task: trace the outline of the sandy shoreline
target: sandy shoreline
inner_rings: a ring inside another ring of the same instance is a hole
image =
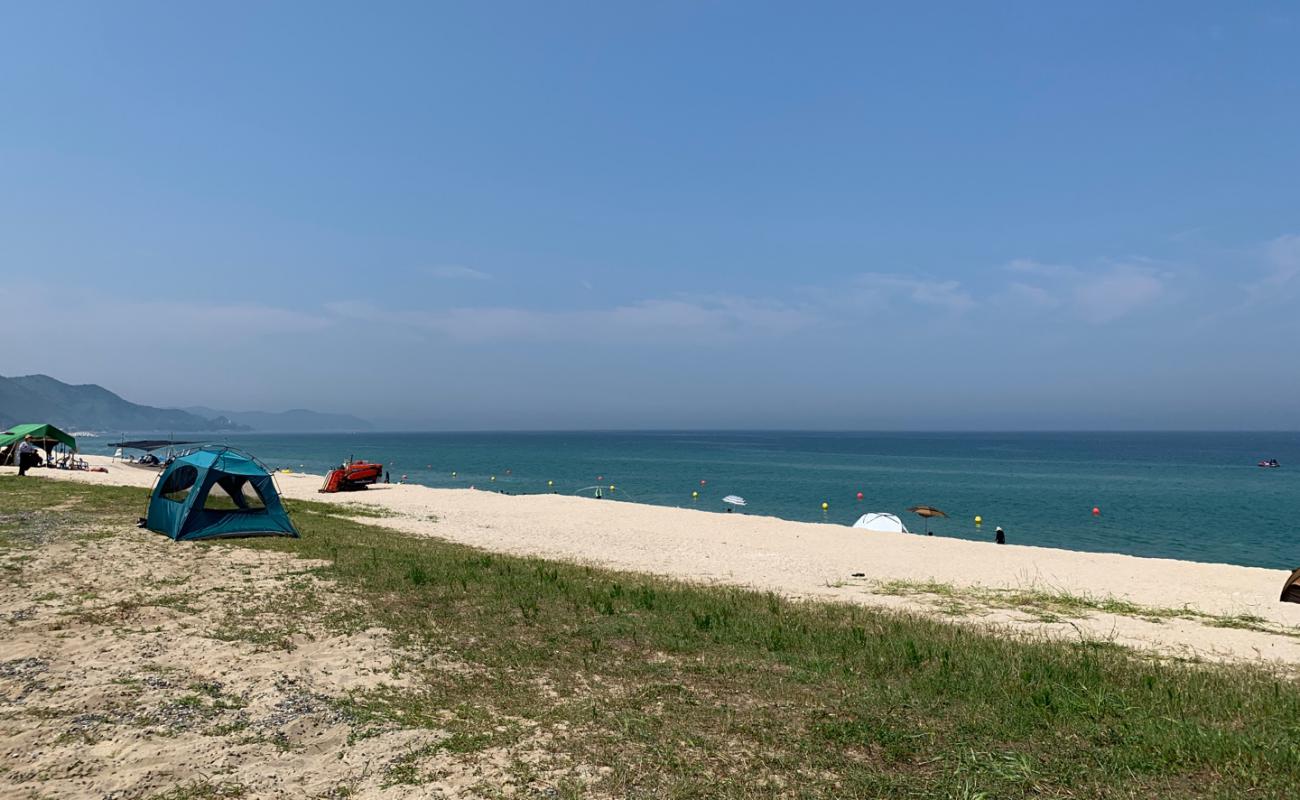
[[[435,537],[501,552],[559,559],[697,581],[741,585],[784,594],[946,614],[956,621],[1003,626],[1030,633],[1102,639],[1171,655],[1216,660],[1255,660],[1300,665],[1300,605],[1277,602],[1287,571],[980,542],[902,534],[864,533],[844,526],[552,495],[507,495],[465,489],[436,489],[414,485],[383,485],[355,494],[319,495],[320,476],[282,473],[276,480],[287,498],[383,507],[393,515],[364,521],[415,535]],[[157,473],[113,464],[105,456],[86,459],[110,469],[106,474],[37,470],[38,477],[148,487]],[[1070,595],[1098,600],[1115,599],[1161,613],[1060,608],[1058,602],[1027,609],[1023,597]],[[941,590],[925,591],[928,583],[943,585]]]

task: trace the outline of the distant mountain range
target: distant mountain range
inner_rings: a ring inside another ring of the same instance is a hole
[[[0,375],[0,428],[27,422],[47,422],[69,431],[105,431],[196,432],[219,431],[318,432],[370,430],[371,425],[364,420],[347,415],[325,414],[304,410],[295,410],[279,413],[251,412],[231,413],[198,407],[189,410],[160,408],[133,403],[98,385],[70,385],[44,374],[7,378]]]
[[[258,431],[284,433],[355,432],[373,430],[373,424],[354,415],[325,413],[302,409],[294,409],[282,412],[239,411],[222,411],[200,406],[184,408],[186,412],[202,417],[227,419],[236,424]]]
[[[66,430],[141,431],[220,431],[239,430],[238,426],[228,420],[204,418],[181,410],[157,408],[132,403],[96,384],[71,385],[45,375],[30,375],[10,378],[0,377],[0,424],[6,426],[28,422],[48,422]]]

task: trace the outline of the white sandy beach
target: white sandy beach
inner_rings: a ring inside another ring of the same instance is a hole
[[[413,485],[381,485],[364,492],[319,495],[320,475],[279,474],[276,480],[286,497],[342,504],[371,503],[395,514],[365,522],[420,536],[430,536],[501,552],[539,556],[696,581],[741,585],[784,594],[949,615],[955,621],[1065,637],[1087,637],[1148,649],[1173,657],[1300,664],[1300,606],[1277,601],[1287,571],[987,543],[903,534],[868,533],[837,525],[805,523],[741,514],[727,514],[553,495],[509,496],[485,491],[436,489]],[[1023,602],[995,599],[991,590],[1013,590],[1119,600],[1166,613],[1079,611],[1028,612]],[[149,486],[157,473],[111,463],[107,458],[90,456],[88,461],[109,468],[107,474],[37,470],[37,478]],[[956,587],[956,595],[923,591],[924,586],[886,586],[899,581]],[[1170,616],[1168,609],[1186,609],[1189,616]]]

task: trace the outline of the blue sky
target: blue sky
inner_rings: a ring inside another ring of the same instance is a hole
[[[139,403],[273,409],[306,406],[429,428],[781,427],[786,428],[1300,428],[1300,11],[1291,3],[994,4],[518,3],[136,3],[7,5],[0,64],[0,279],[49,322],[0,339],[0,375],[46,372],[69,382],[98,382]]]

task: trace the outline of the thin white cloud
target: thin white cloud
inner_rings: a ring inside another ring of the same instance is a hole
[[[1264,245],[1263,258],[1266,270],[1263,276],[1249,283],[1244,286],[1248,304],[1258,304],[1281,299],[1290,299],[1300,288],[1300,235],[1283,235],[1272,240]]]
[[[96,342],[115,340],[118,336],[139,339],[140,327],[123,323],[138,320],[182,324],[230,340],[262,337],[268,333],[314,333],[334,325],[334,316],[319,309],[295,309],[254,302],[204,302],[163,295],[143,296],[138,294],[127,296],[80,287],[69,287],[60,293],[61,307],[70,314],[57,328],[80,335],[88,331]],[[38,296],[48,292],[48,287],[29,281],[7,287],[13,296]]]
[[[73,290],[64,300],[62,320],[39,337],[40,350],[24,359],[2,358],[11,371],[42,372],[73,383],[92,382],[134,389],[133,400],[157,405],[197,403],[197,395],[186,397],[185,388],[200,385],[214,374],[240,376],[239,380],[219,381],[218,392],[265,380],[274,384],[274,369],[299,348],[287,342],[314,341],[328,334],[337,321],[331,315],[255,304],[205,304],[168,298],[124,298]],[[165,364],[167,378],[153,384],[145,374],[150,364]]]
[[[1101,274],[1088,276],[1073,287],[1073,298],[1076,309],[1085,320],[1095,323],[1107,323],[1134,313],[1154,303],[1164,295],[1166,287],[1160,276],[1152,270],[1128,265],[1119,265]]]
[[[628,343],[660,343],[682,341],[699,343],[724,342],[786,334],[814,323],[815,318],[799,308],[741,298],[654,299],[609,308],[550,311],[505,307],[463,307],[424,311],[383,309],[369,304],[349,302],[327,304],[326,309],[338,317],[384,323],[468,342],[507,341],[616,341]]]
[[[461,265],[441,265],[428,268],[427,272],[433,277],[448,280],[471,280],[480,281],[491,280],[492,276],[486,272]]]
[[[1075,267],[1067,265],[1046,263],[1027,258],[1019,258],[1011,261],[1004,265],[1005,270],[1022,274],[1057,278],[1064,277],[1073,277],[1079,275],[1079,270]]]
[[[1059,308],[1062,301],[1045,289],[1041,287],[1019,282],[1011,282],[1002,295],[1006,300],[1021,307],[1043,310]]]
[[[190,302],[161,301],[156,304],[133,301],[115,301],[101,305],[91,303],[78,311],[79,318],[89,326],[102,320],[143,319],[158,318],[161,308],[165,319],[182,321],[191,329],[199,331],[219,331],[221,337],[227,340],[259,338],[269,334],[316,333],[329,327],[334,323],[329,315],[305,311],[253,304],[226,304],[206,305]]]
[[[1080,319],[1093,324],[1108,323],[1138,312],[1160,301],[1167,293],[1167,284],[1173,273],[1159,269],[1153,261],[1135,256],[1118,263],[1106,262],[1089,269],[1063,264],[1046,263],[1027,258],[1017,259],[1005,264],[1003,268],[1024,277],[1009,283],[998,296],[999,300],[1021,309],[1038,310],[1052,310],[1064,308]]]
[[[857,275],[854,282],[858,287],[890,297],[902,297],[921,305],[942,307],[957,311],[965,310],[975,305],[975,301],[968,292],[963,289],[959,281],[951,280],[937,280],[919,279],[892,273],[868,272]]]

